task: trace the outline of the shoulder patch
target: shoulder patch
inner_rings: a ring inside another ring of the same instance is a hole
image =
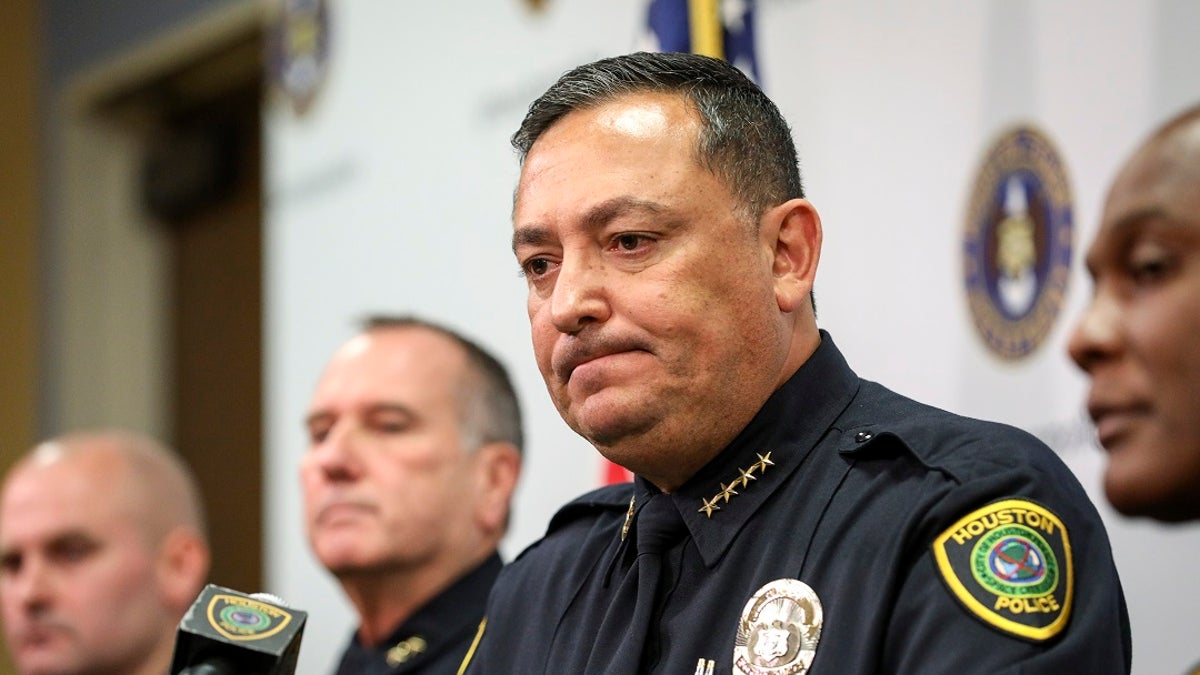
[[[977,509],[950,526],[934,540],[932,548],[937,567],[945,584],[968,611],[988,625],[1010,634],[1038,642],[1050,639],[1062,631],[1070,616],[1073,593],[1072,554],[1067,530],[1060,519],[1047,508],[1025,499],[1005,499]]]

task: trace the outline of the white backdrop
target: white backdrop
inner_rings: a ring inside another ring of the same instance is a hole
[[[793,125],[809,196],[823,215],[826,243],[817,285],[821,319],[859,374],[946,409],[1021,425],[1050,442],[1097,500],[1109,526],[1133,620],[1136,673],[1179,673],[1200,659],[1190,602],[1199,598],[1200,529],[1130,521],[1110,513],[1098,488],[1102,460],[1082,420],[1085,382],[1064,357],[1065,339],[1090,290],[1078,260],[1095,227],[1107,183],[1138,140],[1167,115],[1200,98],[1200,2],[1066,0],[909,0],[901,4],[856,0],[759,0],[758,49],[763,85]],[[556,506],[598,483],[598,458],[554,413],[533,362],[524,310],[524,287],[509,249],[509,211],[518,168],[508,142],[528,103],[563,71],[587,60],[631,50],[642,29],[644,0],[550,0],[539,14],[517,0],[417,3],[388,0],[329,0],[332,37],[328,76],[310,112],[298,117],[279,99],[267,112],[267,498],[269,589],[311,613],[299,672],[328,673],[355,621],[337,586],[314,562],[303,537],[297,463],[306,446],[301,423],[309,395],[327,358],[366,314],[382,311],[414,312],[456,327],[494,349],[511,368],[525,407],[529,442],[513,527],[503,549],[509,558],[537,537]],[[1002,129],[1029,121],[1050,135],[1066,163],[1075,200],[1076,236],[1066,307],[1044,346],[1015,365],[990,356],[970,325],[959,256],[967,200],[982,153]]]

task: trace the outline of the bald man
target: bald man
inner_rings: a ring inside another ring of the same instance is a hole
[[[169,669],[177,624],[200,590],[210,567],[199,493],[190,472],[176,456],[150,439],[116,431],[92,431],[72,434],[39,445],[14,465],[5,478],[0,504],[0,603],[8,647],[20,675],[58,674],[162,675]]]
[[[1108,500],[1122,513],[1173,522],[1200,520],[1200,437],[1194,426],[1200,411],[1200,209],[1200,105],[1179,114],[1152,133],[1121,169],[1109,192],[1097,234],[1085,259],[1094,283],[1093,299],[1078,323],[1069,344],[1070,357],[1092,378],[1087,407],[1109,458],[1103,483]]]

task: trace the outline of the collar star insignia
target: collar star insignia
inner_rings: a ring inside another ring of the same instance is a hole
[[[772,452],[768,451],[765,456],[761,454],[757,453],[756,454],[759,459],[758,465],[756,465],[760,473],[764,473],[767,466],[773,466],[774,462],[770,458]]]
[[[635,513],[636,495],[631,497],[625,520],[620,534],[621,541],[625,540],[631,527],[632,521]]]
[[[728,503],[731,497],[740,494],[733,488],[736,487],[737,482],[736,480],[728,485],[721,483],[721,492],[719,496],[723,497],[725,503]]]
[[[760,475],[765,474],[766,467],[776,465],[771,459],[771,450],[764,454],[755,452],[758,460],[747,468],[739,470],[739,474],[730,484],[720,483],[720,491],[710,499],[701,499],[702,505],[699,510],[711,519],[713,512],[720,510],[717,502],[728,503],[732,497],[740,493],[735,489],[740,485],[744,490],[750,482],[758,480],[759,476],[755,475],[756,470]],[[628,529],[629,518],[627,515],[626,524],[626,529]]]
[[[426,641],[420,636],[413,636],[396,644],[387,651],[385,658],[389,666],[394,668],[405,663],[412,657],[425,651],[427,646]]]
[[[712,517],[713,512],[720,510],[720,506],[716,505],[721,496],[719,493],[710,500],[702,500],[703,506],[697,511],[705,513],[708,518]]]

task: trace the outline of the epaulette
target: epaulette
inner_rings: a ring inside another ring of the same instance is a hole
[[[839,452],[844,455],[865,456],[871,453],[904,451],[928,468],[947,475],[958,481],[966,480],[979,471],[990,471],[989,465],[1010,465],[1041,462],[1040,457],[1054,454],[1042,442],[1025,431],[1009,425],[962,416],[906,398],[872,382],[865,381],[859,396],[837,423],[844,436]]]
[[[599,513],[612,510],[623,513],[628,509],[630,500],[633,494],[634,486],[632,482],[605,486],[581,495],[559,509],[552,518],[546,530],[546,536],[578,519]]]

